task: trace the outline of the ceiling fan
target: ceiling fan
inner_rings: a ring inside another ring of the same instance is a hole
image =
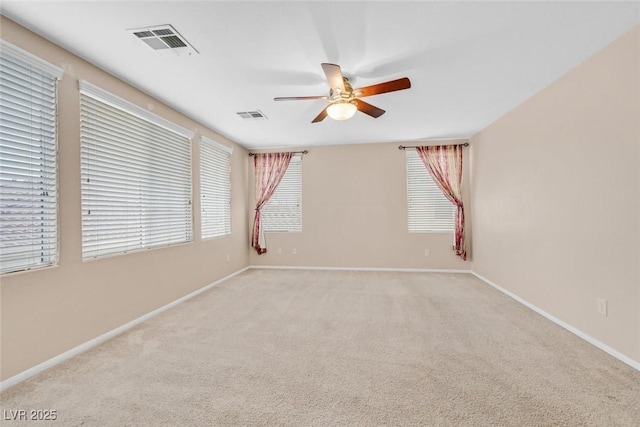
[[[329,96],[278,97],[274,98],[274,101],[299,100],[308,100],[323,99],[327,100],[329,104],[312,121],[313,124],[321,121],[328,115],[335,120],[346,120],[354,116],[358,110],[374,118],[380,117],[385,111],[366,102],[359,98],[390,92],[407,89],[411,87],[411,81],[406,77],[361,88],[353,89],[347,78],[343,76],[342,72],[339,65],[328,63],[321,63],[322,67],[327,78],[330,87]]]

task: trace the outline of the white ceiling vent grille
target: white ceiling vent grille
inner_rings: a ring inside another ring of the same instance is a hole
[[[158,53],[161,55],[175,56],[198,54],[197,50],[187,42],[185,38],[180,35],[171,25],[160,25],[162,26],[147,27],[127,30]]]
[[[248,120],[266,120],[267,118],[261,111],[257,110],[253,111],[239,112],[236,113],[243,119]]]

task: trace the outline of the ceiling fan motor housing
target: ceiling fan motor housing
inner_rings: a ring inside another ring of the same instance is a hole
[[[330,89],[329,100],[331,102],[335,102],[341,100],[346,101],[350,101],[354,99],[355,95],[352,87],[347,78],[343,76],[344,87],[344,91],[340,88]]]

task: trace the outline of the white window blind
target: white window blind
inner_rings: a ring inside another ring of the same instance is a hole
[[[84,259],[187,242],[192,239],[191,174],[191,133],[134,106],[85,82],[81,82],[81,168],[82,190],[82,246]]]
[[[302,195],[301,172],[301,156],[294,156],[291,160],[287,170],[272,197],[262,209],[261,214],[264,232],[302,232]]]
[[[229,147],[202,136],[200,147],[200,167],[201,219],[201,235],[203,239],[231,235],[231,179],[230,174],[232,149]]]
[[[56,107],[57,81],[62,75],[62,70],[35,57],[3,41],[0,45],[0,274],[53,265],[57,262],[58,243],[57,232],[57,180]]]
[[[443,195],[415,150],[406,150],[408,211],[408,232],[453,232],[455,223],[455,206]]]

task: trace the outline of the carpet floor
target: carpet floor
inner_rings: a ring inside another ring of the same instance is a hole
[[[333,271],[249,270],[109,341],[9,389],[0,395],[2,410],[34,409],[57,410],[57,420],[30,424],[78,426],[202,426],[214,425],[375,426],[463,426],[640,426],[640,373],[482,283],[471,275],[453,274]],[[2,421],[7,426],[26,424],[18,421]]]

